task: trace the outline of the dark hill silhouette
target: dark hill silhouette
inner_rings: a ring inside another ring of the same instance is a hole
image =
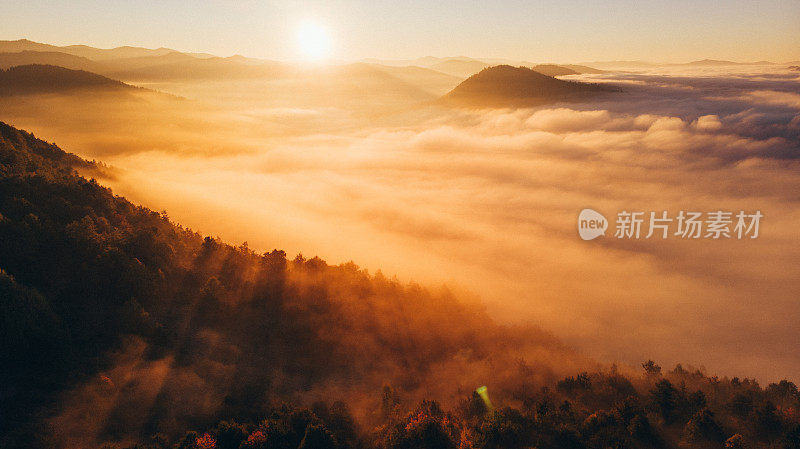
[[[464,81],[441,99],[443,103],[460,106],[481,107],[502,107],[525,106],[561,101],[579,100],[603,92],[613,91],[613,88],[592,84],[566,81],[547,76],[526,67],[514,67],[506,65],[501,65],[485,69]]]
[[[19,52],[0,53],[0,69],[6,69],[16,66],[35,64],[60,66],[68,69],[77,70],[83,70],[96,73],[102,73],[102,65],[90,59],[61,52],[49,51],[35,51],[27,50]]]
[[[15,153],[20,154],[27,154],[29,158],[44,161],[51,167],[60,167],[66,169],[89,169],[97,167],[94,163],[85,160],[73,154],[65,152],[55,145],[35,138],[32,134],[14,128],[0,121],[0,147],[7,157],[9,152],[13,147]],[[2,163],[7,171],[15,165],[10,160],[23,161],[18,157],[10,158],[6,157]]]
[[[22,95],[46,93],[60,93],[69,91],[82,90],[106,91],[113,90],[119,91],[139,88],[93,73],[81,70],[73,70],[57,66],[33,64],[14,67],[0,71],[0,96]]]

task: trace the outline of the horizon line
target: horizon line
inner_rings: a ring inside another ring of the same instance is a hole
[[[686,62],[675,62],[625,58],[587,61],[534,61],[527,58],[513,58],[497,56],[475,57],[462,54],[455,56],[435,56],[431,54],[414,57],[383,57],[373,56],[354,59],[332,58],[318,62],[329,63],[347,63],[370,62],[374,63],[389,62],[413,62],[421,59],[430,58],[449,60],[467,59],[492,64],[514,63],[549,64],[633,63],[657,66],[670,65],[685,65],[700,62],[732,63],[736,65],[776,65],[800,63],[800,54],[796,59],[780,62],[766,60],[750,61],[737,61],[712,57],[707,57]],[[109,51],[127,48],[152,51],[167,50],[191,56],[200,55],[206,55],[212,58],[218,58],[225,59],[239,57],[269,62],[302,63],[301,59],[270,58],[247,56],[240,53],[235,53],[228,56],[223,56],[206,51],[198,50],[179,50],[174,48],[163,46],[155,48],[128,44],[111,47],[100,47],[87,44],[68,44],[60,45],[42,42],[23,37],[18,39],[0,39],[0,42],[28,42],[33,44],[46,45],[63,49],[71,47],[86,47],[98,50]],[[21,50],[25,51],[37,51],[35,50]]]

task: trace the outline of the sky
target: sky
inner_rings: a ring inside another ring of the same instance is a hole
[[[743,61],[770,60],[776,62],[800,61],[800,3],[796,0],[683,0],[663,1],[641,0],[541,0],[537,1],[499,0],[491,2],[441,0],[433,2],[426,0],[263,1],[254,0],[189,2],[170,0],[132,2],[117,0],[75,0],[68,2],[32,0],[21,3],[0,0],[0,39],[26,39],[59,45],[84,44],[105,48],[127,45],[172,48],[183,51],[207,52],[221,56],[240,55],[281,60],[301,59],[296,30],[310,22],[325,30],[330,39],[330,59],[348,60],[367,58],[402,59],[431,55],[506,58],[539,62],[577,62],[636,59],[665,62],[686,62],[703,58]]]

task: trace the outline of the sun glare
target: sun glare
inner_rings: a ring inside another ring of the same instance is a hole
[[[328,31],[322,26],[317,23],[310,21],[302,22],[297,31],[297,42],[300,54],[304,60],[317,61],[325,59],[330,56],[331,46],[331,40]]]

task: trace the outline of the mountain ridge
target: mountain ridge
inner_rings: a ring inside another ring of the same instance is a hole
[[[7,69],[0,69],[0,96],[27,95],[31,94],[56,93],[79,90],[94,90],[117,91],[143,89],[101,75],[83,70],[75,70],[53,65],[35,64],[30,64],[11,67]]]

